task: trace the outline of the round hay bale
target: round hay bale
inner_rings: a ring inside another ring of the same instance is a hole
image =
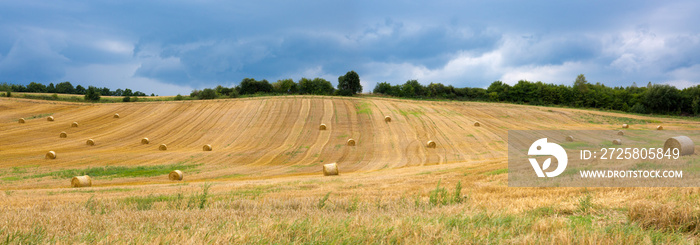
[[[350,146],[355,146],[356,144],[355,140],[353,139],[348,139],[347,141],[347,145]]]
[[[629,125],[628,124],[624,124],[623,123],[622,128],[629,128]]]
[[[430,148],[436,148],[436,143],[434,141],[430,140],[427,142],[427,147]]]
[[[623,136],[624,135],[624,131],[621,131],[621,130],[617,132],[617,135]]]
[[[149,144],[150,142],[148,138],[144,138],[141,140],[141,144]]]
[[[83,175],[85,176],[74,176],[71,180],[71,187],[75,188],[84,187],[90,187],[92,184],[91,178],[87,175]]]
[[[170,172],[168,176],[170,180],[177,180],[179,181],[183,179],[184,175],[184,173],[180,170],[174,170]]]
[[[574,140],[573,136],[569,135],[570,136],[566,136],[565,140],[568,142],[573,142]]]
[[[694,143],[689,137],[685,136],[675,136],[677,137],[672,137],[666,140],[664,144],[664,151],[667,149],[672,149],[677,148],[679,149],[679,153],[681,156],[686,155],[690,155],[694,154],[694,150],[695,146]]]
[[[209,144],[205,144],[203,147],[203,151],[212,151],[212,146]]]
[[[663,126],[661,125],[659,125],[655,128],[658,130],[663,130]]]
[[[46,153],[45,158],[46,159],[56,159],[57,156],[55,152],[54,151],[50,151]]]
[[[611,142],[615,145],[621,145],[622,143],[623,142],[619,139],[615,139]]]
[[[48,116],[47,119],[47,121],[54,121],[54,117],[52,116]]]
[[[71,127],[78,127],[79,126],[78,122],[73,122],[71,125]]]
[[[93,139],[89,139],[86,141],[86,145],[90,146],[94,146],[95,145],[95,141]]]
[[[474,126],[479,127],[480,125],[480,123],[478,121],[474,123]]]
[[[168,150],[167,149],[167,148],[166,144],[162,144],[159,146],[159,150],[164,151]]]
[[[391,120],[392,120],[390,116],[385,116],[384,120],[386,121],[384,122],[391,122]]]
[[[18,123],[23,124],[21,123],[25,123],[25,119],[24,118],[20,118],[18,121]]]
[[[325,124],[320,124],[319,129],[320,130],[326,130],[327,128]]]
[[[119,114],[117,113],[115,113],[113,117],[114,118],[120,118]]]
[[[336,163],[331,163],[329,164],[324,164],[323,167],[323,172],[324,176],[337,175],[339,174],[338,167]]]
[[[61,132],[60,134],[60,138],[67,138],[67,133],[65,132]]]

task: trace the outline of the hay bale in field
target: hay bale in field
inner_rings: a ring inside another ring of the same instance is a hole
[[[57,156],[55,152],[54,151],[50,151],[46,153],[45,158],[46,159],[56,159]]]
[[[384,122],[391,122],[391,120],[392,120],[390,116],[385,116],[384,120],[386,121]]]
[[[203,151],[212,151],[212,146],[209,144],[205,144],[203,147]]]
[[[628,124],[624,124],[623,123],[622,128],[629,128],[629,125]]]
[[[675,136],[677,137],[672,137],[666,140],[664,144],[664,152],[668,149],[675,149],[675,148],[679,149],[679,153],[681,156],[686,155],[690,155],[694,154],[694,150],[695,146],[694,143],[689,137],[685,136]]]
[[[170,172],[168,176],[170,180],[178,180],[178,181],[183,179],[184,175],[184,173],[180,170],[174,170]]]
[[[54,117],[52,116],[48,116],[47,119],[47,121],[54,121]]]
[[[114,118],[120,118],[119,114],[117,113],[115,113],[113,117]]]
[[[73,122],[71,125],[71,127],[78,127],[79,126],[78,122]]]
[[[569,142],[573,142],[574,140],[573,136],[569,135],[570,136],[566,136],[565,141]]]
[[[327,128],[325,124],[320,124],[319,129],[320,130],[326,130]]]
[[[91,178],[87,175],[83,175],[85,176],[74,176],[71,180],[71,187],[75,188],[82,187],[90,187],[92,184]]]
[[[65,132],[61,132],[60,134],[60,138],[67,138],[67,133]]]
[[[141,140],[141,144],[149,144],[150,142],[148,138],[144,138]]]
[[[323,172],[324,176],[337,175],[339,174],[338,167],[336,163],[331,163],[329,164],[324,164],[323,167]]]
[[[347,141],[347,145],[350,146],[355,146],[356,144],[355,140],[353,139],[348,139]]]
[[[621,145],[622,143],[623,142],[619,139],[615,139],[611,142],[615,145]]]
[[[25,119],[24,118],[20,118],[18,121],[18,123],[25,123]]]
[[[624,135],[624,131],[621,131],[621,130],[617,132],[617,135],[623,136]]]
[[[479,127],[480,125],[480,123],[478,121],[474,123],[474,126]]]
[[[95,141],[93,139],[89,139],[86,141],[86,145],[90,146],[94,146],[95,145]]]
[[[663,126],[661,125],[659,125],[655,128],[658,130],[663,130]]]
[[[166,144],[162,144],[159,146],[159,150],[164,151],[168,150],[167,149],[167,148]]]
[[[430,140],[427,142],[427,147],[430,148],[436,148],[436,143],[434,141]]]

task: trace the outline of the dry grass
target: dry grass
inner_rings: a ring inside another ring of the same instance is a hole
[[[0,205],[0,240],[7,243],[90,243],[191,243],[240,244],[299,243],[364,244],[368,243],[523,244],[541,243],[552,244],[690,244],[698,242],[699,188],[507,188],[507,129],[616,129],[622,122],[590,123],[579,118],[579,110],[558,108],[556,114],[537,107],[491,103],[410,101],[391,99],[335,98],[308,96],[285,97],[255,98],[215,101],[157,102],[89,105],[1,98],[0,130]],[[79,121],[84,124],[78,129],[59,124],[30,122],[23,125],[16,124],[16,118],[55,112],[60,121]],[[95,182],[91,188],[69,189],[65,179],[89,172]],[[174,148],[162,153],[139,145],[135,141],[146,135],[159,142],[169,142]],[[325,177],[318,170],[324,164],[334,162],[342,165],[343,175]],[[183,169],[189,174],[185,181],[169,181],[165,176],[173,169]],[[100,145],[92,148],[74,147],[87,137],[99,137]],[[53,161],[40,161],[40,156],[50,149],[60,152],[62,157]],[[691,123],[670,119],[661,123],[673,128],[693,127]],[[97,170],[125,172],[138,169],[144,174],[91,174]],[[441,143],[440,149],[426,149],[423,144],[427,138]],[[397,117],[390,125],[380,119],[388,112],[396,112]],[[342,147],[350,136],[363,141],[354,147]],[[61,131],[70,132],[71,139],[50,140]],[[217,145],[217,151],[203,152],[199,150],[205,144]],[[321,122],[334,122],[326,132],[317,130]],[[110,116],[116,111],[128,116],[114,121]],[[484,127],[468,127],[476,118],[483,123]],[[584,111],[604,117],[617,114]],[[166,170],[151,169],[166,164]],[[647,120],[644,116],[630,116],[635,119]]]

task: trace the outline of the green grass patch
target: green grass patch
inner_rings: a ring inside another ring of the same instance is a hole
[[[53,115],[53,113],[47,113],[43,114],[33,115],[27,118],[24,119],[29,120],[34,119],[47,117]]]
[[[498,175],[503,174],[508,172],[508,169],[506,168],[502,169],[499,169],[483,173],[486,175],[490,175],[492,176],[494,175]]]
[[[412,115],[418,117],[419,117],[425,114],[424,112],[420,110],[416,110],[412,109],[404,110],[399,109],[399,113],[404,116]]]
[[[362,102],[355,104],[356,110],[357,110],[357,114],[366,114],[368,115],[372,113],[371,106],[372,105],[368,102],[366,102],[362,101]]]
[[[121,178],[136,177],[148,177],[168,174],[175,169],[184,170],[193,169],[202,164],[185,164],[181,162],[181,163],[166,165],[144,166],[136,166],[132,167],[126,166],[116,166],[94,167],[82,169],[68,169],[33,175],[28,178],[41,178],[45,177],[64,178],[70,178],[74,176],[84,175],[88,175],[93,178],[100,177]]]

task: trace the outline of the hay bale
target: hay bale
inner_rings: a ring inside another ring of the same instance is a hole
[[[611,142],[615,145],[621,145],[622,143],[623,142],[619,139],[615,139]]]
[[[689,137],[685,136],[675,136],[677,137],[672,137],[666,140],[664,144],[664,152],[668,149],[672,149],[676,148],[679,149],[679,153],[681,156],[686,155],[691,155],[694,153],[694,149],[695,147],[694,143]]]
[[[663,130],[663,126],[661,125],[659,125],[655,128],[658,130]]]
[[[90,187],[92,184],[91,178],[87,175],[83,175],[85,176],[74,176],[71,180],[71,187],[75,188],[82,187]]]
[[[93,139],[89,139],[86,141],[86,145],[90,146],[94,146],[95,144],[94,140]]]
[[[331,163],[329,164],[324,164],[323,167],[323,172],[324,176],[337,175],[339,174],[338,167],[336,163]]]
[[[77,127],[80,125],[76,122],[73,122],[71,125],[71,127]]]
[[[162,144],[159,146],[159,150],[164,151],[168,150],[167,149],[167,148],[166,144]]]
[[[119,114],[117,113],[115,113],[113,117],[114,118],[120,118]]]
[[[174,170],[170,172],[168,176],[170,180],[177,180],[179,181],[183,179],[184,175],[184,173],[180,170]]]
[[[385,116],[384,120],[386,121],[384,122],[391,122],[391,120],[392,120],[390,116]]]
[[[48,116],[47,119],[47,121],[54,121],[54,117],[52,116]]]
[[[565,141],[569,142],[573,142],[574,140],[573,136],[569,135],[570,136],[566,136]]]
[[[629,128],[629,125],[628,124],[624,124],[623,123],[622,128]]]
[[[18,121],[18,123],[23,124],[21,123],[25,123],[25,119],[24,118],[20,118]]]
[[[327,128],[325,124],[320,124],[319,129],[320,130],[326,130]]]
[[[427,142],[427,147],[430,148],[436,148],[436,143],[434,141],[430,140]]]
[[[474,126],[479,127],[480,125],[480,123],[478,121],[474,123]]]
[[[617,132],[617,135],[623,136],[624,135],[624,131],[621,131],[621,130]]]
[[[60,138],[67,138],[67,133],[65,132],[61,132],[60,134]]]
[[[57,156],[55,152],[54,151],[50,151],[46,153],[45,158],[46,159],[56,159]]]
[[[149,144],[150,142],[148,138],[144,138],[141,140],[141,144]]]
[[[209,144],[205,144],[203,147],[203,151],[212,151],[212,146]]]
[[[355,146],[356,144],[355,140],[353,139],[348,139],[347,141],[347,145],[350,146]]]

